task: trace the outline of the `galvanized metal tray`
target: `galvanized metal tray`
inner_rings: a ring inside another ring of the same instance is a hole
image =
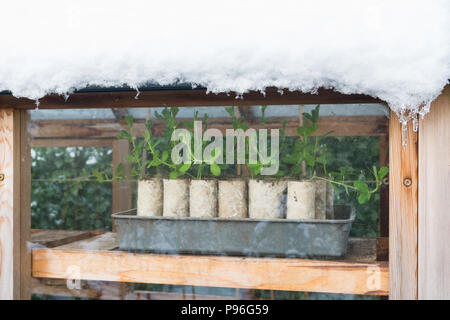
[[[181,253],[248,256],[295,257],[327,257],[334,258],[344,256],[347,250],[347,246],[351,225],[355,218],[355,211],[353,207],[347,206],[335,206],[335,220],[327,220],[247,219],[195,218],[185,217],[181,218],[167,217],[142,217],[136,215],[136,210],[113,214],[117,232],[119,246],[121,250],[154,252],[159,253]]]

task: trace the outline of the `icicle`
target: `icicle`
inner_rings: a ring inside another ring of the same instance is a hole
[[[402,130],[401,128],[402,136],[402,146],[405,147],[406,147],[408,142],[407,139],[407,122],[403,121],[402,120],[401,126],[402,124]]]
[[[140,92],[138,88],[136,87],[135,86],[136,94],[134,98],[134,99],[138,100],[138,98],[140,94]]]
[[[63,96],[65,101],[66,103],[69,98],[69,93],[64,93],[64,94]]]
[[[35,104],[36,106],[35,110],[39,110],[39,106],[40,104],[39,99],[36,98],[35,100]]]
[[[413,119],[413,131],[416,132],[418,131],[419,126],[418,115],[415,115]]]

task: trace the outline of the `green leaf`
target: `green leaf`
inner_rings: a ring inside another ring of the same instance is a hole
[[[168,150],[164,150],[161,157],[161,161],[165,162],[168,158]]]
[[[213,163],[210,166],[210,170],[213,175],[215,176],[219,176],[221,172],[221,170],[219,166],[217,164]]]
[[[367,184],[363,181],[359,180],[354,182],[354,186],[357,190],[358,192],[363,193],[369,193],[369,189]]]
[[[133,128],[133,116],[131,115],[126,115],[125,120],[131,130],[132,126]]]
[[[95,171],[94,170],[93,175],[96,177],[97,181],[101,183],[102,182],[104,182],[103,174],[97,171]]]
[[[362,193],[358,195],[358,202],[361,204],[363,204],[369,200],[370,200],[371,195],[369,194],[371,193]]]
[[[383,180],[385,176],[389,173],[389,168],[385,166],[384,166],[380,168],[378,172],[378,176],[379,180]]]
[[[116,178],[120,179],[124,178],[125,169],[123,164],[121,162],[117,167],[115,173]]]
[[[191,166],[191,165],[190,161],[189,163],[184,163],[178,170],[179,172],[184,174],[184,173],[188,171]]]
[[[175,179],[179,177],[179,173],[175,171],[171,171],[169,175],[170,179]]]
[[[125,157],[124,160],[125,161],[129,163],[131,163],[135,162],[135,158],[131,155],[129,155]]]

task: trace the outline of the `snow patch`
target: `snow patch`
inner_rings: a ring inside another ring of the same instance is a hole
[[[450,77],[450,0],[365,0],[318,0],[314,1],[274,0],[183,1],[179,0],[149,1],[139,0],[121,1],[103,0],[33,1],[2,1],[0,68],[0,90],[10,90],[14,96],[38,99],[50,93],[65,95],[90,85],[105,86],[121,86],[125,84],[136,89],[149,82],[164,85],[185,82],[203,86],[213,93],[234,91],[241,94],[250,90],[264,91],[268,86],[314,93],[319,87],[332,88],[344,94],[358,93],[370,95],[386,101],[404,122],[419,113],[428,113],[430,102],[438,96]]]

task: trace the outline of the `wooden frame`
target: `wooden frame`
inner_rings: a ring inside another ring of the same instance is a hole
[[[395,114],[391,111],[390,129],[389,133],[390,139],[389,143],[390,147],[390,168],[389,181],[390,185],[389,202],[389,210],[390,214],[389,225],[389,255],[390,277],[390,298],[395,299],[417,299],[417,250],[418,244],[417,240],[418,216],[418,170],[417,133],[413,129],[411,120],[407,126],[406,138],[407,145],[403,147],[402,134],[402,126]]]
[[[449,179],[442,179],[442,173],[448,172],[448,162],[450,157],[448,123],[450,119],[449,106],[449,86],[433,105],[429,119],[421,123],[419,140],[409,123],[408,128],[408,143],[406,147],[402,146],[401,127],[393,113],[389,124],[390,192],[389,197],[390,216],[389,221],[389,288],[390,299],[411,299],[437,297],[449,298],[448,276],[449,256],[444,245],[448,238],[449,218],[444,211],[449,202],[445,190],[449,190]],[[8,107],[21,109],[34,108],[34,101],[0,95],[0,148],[1,152],[0,173],[6,171],[6,180],[0,183],[0,200],[9,205],[0,207],[0,218],[4,221],[12,219],[15,232],[3,226],[0,231],[3,246],[8,246],[6,251],[9,258],[3,258],[1,268],[2,272],[0,296],[7,298],[24,298],[28,296],[26,283],[31,269],[25,248],[29,226],[29,208],[24,204],[29,203],[27,186],[29,182],[29,161],[24,127],[25,119],[23,111],[2,108]],[[236,104],[233,95],[206,95],[202,90],[184,91],[145,92],[135,101],[133,92],[105,93],[82,93],[72,95],[66,104],[60,96],[49,96],[41,100],[41,108],[140,107],[174,105],[219,105]],[[318,95],[295,93],[286,93],[282,96],[275,91],[270,91],[266,98],[258,93],[245,94],[243,100],[238,100],[240,105],[273,104],[344,103],[377,103],[381,101],[362,95],[341,95],[329,90],[320,90]],[[137,257],[125,253],[103,252],[82,252],[71,249],[58,248],[54,249],[36,249],[33,254],[33,275],[38,276],[55,274],[61,276],[63,271],[54,272],[55,265],[48,264],[51,254],[56,252],[69,262],[83,253],[95,260],[113,262],[117,259],[116,255],[125,254],[138,264],[154,260],[162,264],[170,263],[175,268],[182,268],[168,257],[155,256]],[[292,270],[309,268],[316,263],[305,260],[285,262],[266,261],[260,270],[276,272],[285,269],[288,274]],[[221,266],[233,266],[246,269],[253,265],[255,261],[231,258],[214,262]],[[343,264],[318,262],[333,275],[345,276],[341,268],[346,268]],[[270,281],[266,288],[280,288],[289,289],[289,285]],[[441,171],[434,170],[430,161],[440,157],[444,159],[439,163]],[[204,257],[195,257],[196,268],[206,268]],[[314,287],[301,286],[297,283],[296,289],[308,290]],[[387,266],[381,263],[383,275],[387,273]],[[439,189],[432,189],[433,183],[438,183]],[[255,273],[252,284],[259,281]],[[342,291],[348,292],[346,285],[342,284]],[[202,284],[198,278],[191,284]],[[419,185],[418,177],[425,183]],[[438,190],[432,195],[429,190]],[[311,285],[318,284],[312,280]],[[417,143],[421,146],[418,152]],[[360,267],[368,267],[363,263]],[[246,287],[254,287],[251,283]]]
[[[31,221],[30,212],[30,152],[26,125],[28,114],[24,111],[9,109],[1,109],[0,114],[0,173],[2,178],[0,182],[0,299],[25,299],[29,297],[31,269],[31,255],[28,246],[30,235],[30,225]]]
[[[78,276],[84,280],[93,280],[184,285],[297,291],[318,292],[330,292],[356,294],[387,295],[389,286],[388,263],[384,261],[376,261],[376,239],[351,239],[349,253],[342,261],[269,258],[255,258],[179,255],[143,254],[116,251],[117,241],[114,233],[106,233],[95,237],[67,244],[55,248],[33,249],[33,276],[40,278],[71,279],[73,275],[70,271],[75,266],[79,272]],[[88,250],[84,248],[96,248]]]
[[[448,248],[450,224],[450,96],[450,86],[447,86],[441,95],[432,103],[431,110],[424,121],[420,120],[419,141],[419,186],[418,259],[418,299],[450,299],[450,252]]]
[[[319,89],[317,94],[304,93],[296,91],[284,90],[282,94],[277,88],[268,88],[264,94],[253,91],[240,96],[233,93],[221,93],[217,94],[211,93],[207,94],[205,89],[193,90],[159,90],[141,91],[137,100],[136,98],[136,91],[116,92],[90,92],[71,94],[67,100],[61,95],[49,95],[39,100],[39,109],[87,108],[119,108],[181,106],[216,106],[237,105],[241,106],[250,105],[279,104],[289,104],[293,105],[302,104],[323,104],[330,103],[334,104],[339,103],[343,104],[352,103],[384,103],[383,101],[366,95],[359,94],[345,95],[330,89]],[[7,106],[11,108],[26,109],[33,109],[37,106],[35,101],[24,98],[17,99],[10,95],[0,95],[0,108]]]

